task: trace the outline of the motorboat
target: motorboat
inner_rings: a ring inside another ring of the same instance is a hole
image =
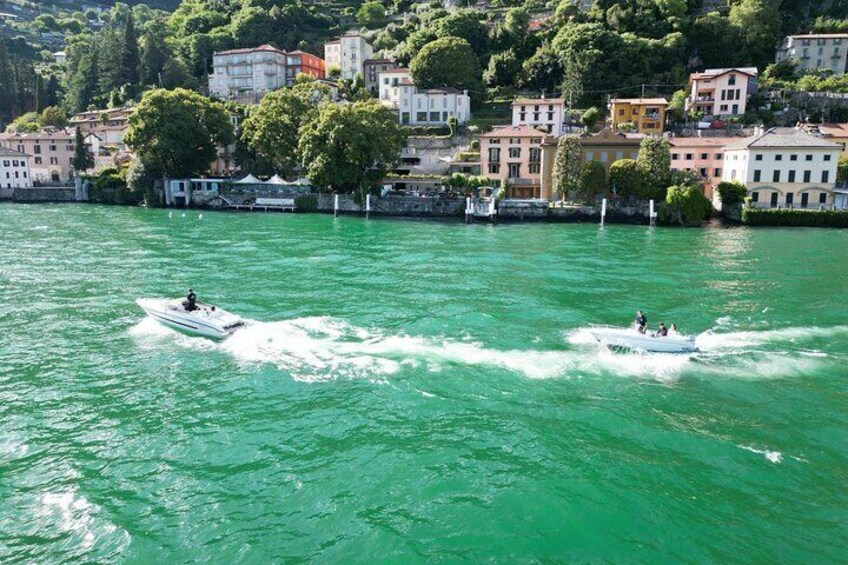
[[[222,309],[207,304],[197,303],[195,309],[191,311],[187,310],[181,299],[140,298],[135,301],[148,315],[167,326],[185,333],[203,336],[218,339],[224,339],[246,324],[242,318]]]
[[[661,336],[648,332],[643,334],[634,328],[595,327],[589,330],[590,334],[600,343],[612,349],[620,349],[634,351],[657,353],[689,353],[697,351],[694,337],[682,335],[673,335]]]

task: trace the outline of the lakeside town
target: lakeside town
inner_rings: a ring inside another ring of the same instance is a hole
[[[670,97],[657,94],[655,85],[638,85],[636,97],[604,93],[601,104],[582,109],[573,102],[581,90],[525,91],[506,98],[483,99],[472,89],[447,84],[444,66],[462,67],[472,50],[464,38],[446,37],[428,42],[406,66],[369,43],[366,34],[353,28],[323,45],[323,57],[301,50],[284,50],[270,44],[214,52],[206,82],[194,92],[179,88],[150,90],[137,102],[90,109],[68,116],[49,106],[23,127],[13,121],[0,136],[0,198],[21,201],[85,201],[241,210],[278,210],[407,215],[590,219],[606,214],[624,221],[652,221],[657,212],[666,223],[697,224],[714,213],[742,221],[745,209],[765,223],[788,221],[788,211],[818,212],[820,218],[848,210],[848,94],[796,90],[789,99],[779,88],[761,86],[761,69],[745,65],[697,69]],[[784,37],[765,73],[770,76],[815,73],[843,78],[848,70],[848,33],[807,33]],[[791,215],[801,225],[845,225],[845,221]],[[526,17],[513,25],[526,34],[545,24]],[[196,128],[166,127],[186,120],[186,113],[206,119]],[[125,28],[134,26],[130,11]]]

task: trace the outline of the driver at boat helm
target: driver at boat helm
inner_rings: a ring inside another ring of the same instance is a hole
[[[660,323],[658,329],[655,336],[664,337],[668,335],[668,330],[665,325],[664,323]]]
[[[639,331],[642,333],[645,333],[647,325],[647,319],[643,312],[640,309],[636,314],[635,322]]]
[[[196,305],[196,295],[192,289],[190,288],[187,296],[187,300],[186,311],[193,311],[197,308]]]

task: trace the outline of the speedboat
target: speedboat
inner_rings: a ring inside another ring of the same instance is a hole
[[[166,326],[186,333],[218,339],[224,339],[246,324],[244,320],[237,316],[222,309],[210,305],[198,303],[195,310],[187,311],[181,300],[149,298],[140,298],[135,301],[147,314]]]
[[[660,336],[650,333],[643,334],[634,328],[627,329],[619,328],[600,327],[590,329],[589,333],[600,343],[612,349],[621,349],[634,351],[658,353],[689,353],[698,351],[693,337],[681,335],[674,335]]]

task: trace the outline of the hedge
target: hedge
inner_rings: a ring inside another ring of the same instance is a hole
[[[752,226],[788,226],[848,228],[848,210],[826,210],[822,211],[787,209],[768,209],[746,208],[742,212],[742,220],[744,224]]]

